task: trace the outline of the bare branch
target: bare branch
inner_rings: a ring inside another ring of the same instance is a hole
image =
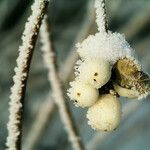
[[[22,37],[22,44],[19,48],[19,55],[17,59],[17,66],[15,69],[15,74],[13,78],[14,82],[14,84],[12,88],[11,89],[10,101],[9,105],[10,105],[9,109],[10,113],[9,117],[9,121],[7,125],[8,131],[7,143],[6,144],[8,148],[6,149],[11,150],[20,150],[21,148],[22,125],[23,117],[22,118],[23,111],[23,106],[25,94],[27,80],[31,61],[34,48],[39,30],[41,23],[47,7],[48,5],[48,0],[42,0],[38,1],[36,0],[32,7],[32,14],[29,18],[28,21],[25,26],[25,30]]]
[[[106,32],[107,31],[107,27],[106,14],[105,0],[95,0],[96,15],[96,22],[98,27],[98,31],[101,32]]]
[[[50,83],[52,87],[52,92],[54,99],[54,100],[58,107],[60,115],[61,118],[65,128],[68,133],[69,139],[72,144],[73,148],[76,150],[83,150],[83,146],[82,144],[79,136],[76,129],[75,124],[71,115],[71,114],[70,110],[65,101],[63,91],[61,85],[60,79],[59,78],[57,69],[56,65],[56,61],[55,52],[51,41],[50,40],[49,36],[50,36],[48,31],[49,31],[47,22],[46,18],[45,18],[42,25],[40,34],[41,36],[41,43],[43,44],[42,48],[43,54],[43,58],[46,66],[48,70],[48,78]]]

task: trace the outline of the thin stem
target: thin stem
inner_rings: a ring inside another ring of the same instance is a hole
[[[79,137],[75,124],[71,115],[71,112],[65,101],[63,92],[56,65],[56,57],[53,45],[52,44],[51,40],[49,37],[49,32],[47,19],[45,18],[42,25],[40,34],[41,36],[41,43],[43,44],[42,48],[43,54],[43,58],[46,66],[48,70],[48,78],[50,83],[52,87],[52,89],[54,100],[58,107],[61,119],[67,132],[68,132],[69,139],[72,144],[73,148],[76,150],[83,150],[83,146]]]
[[[107,33],[108,29],[108,25],[107,14],[106,16],[107,12],[106,5],[106,0],[103,0],[102,4],[103,3],[104,4],[103,9],[104,7],[104,15],[105,19],[104,17],[105,23],[105,29]]]
[[[7,144],[6,142],[7,148],[9,150],[20,150],[21,148],[22,127],[23,115],[24,98],[25,98],[26,85],[28,77],[29,70],[33,52],[36,41],[41,23],[42,20],[47,8],[48,4],[48,0],[41,0],[39,1],[35,0],[35,1],[32,7],[32,13],[28,20],[28,21],[25,26],[25,30],[22,37],[22,44],[19,48],[19,55],[17,59],[17,66],[15,69],[15,74],[13,78],[14,84],[12,88],[11,89],[10,101],[9,106],[10,115],[9,116],[9,121],[7,125],[8,131]]]
[[[102,33],[108,32],[107,31],[107,26],[106,17],[106,13],[105,0],[95,0],[96,15],[96,22],[98,27],[98,31]]]

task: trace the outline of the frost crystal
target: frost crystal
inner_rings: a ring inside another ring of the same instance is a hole
[[[128,57],[128,58],[133,57],[134,57],[134,52],[133,50],[126,41],[123,35],[116,33],[109,32],[107,33],[96,33],[95,35],[91,35],[81,43],[79,43],[75,46],[77,46],[77,52],[79,53],[80,57],[84,59],[89,58],[96,58],[103,59],[109,62],[113,65],[119,58]]]
[[[103,1],[105,0],[95,0],[96,15],[96,22],[98,26],[98,31],[104,33],[106,29],[105,28],[105,16],[104,12],[105,12],[104,8],[105,6]]]

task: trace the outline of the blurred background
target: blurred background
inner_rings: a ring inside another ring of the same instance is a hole
[[[23,133],[23,150],[71,150],[72,148],[67,138],[67,134],[60,119],[57,109],[50,101],[49,90],[50,92],[50,86],[47,79],[47,71],[42,60],[42,54],[40,50],[40,43],[38,39],[35,49],[31,66],[27,87],[25,102]],[[119,128],[115,131],[110,133],[105,133],[92,130],[87,123],[86,114],[86,109],[77,108],[70,102],[69,102],[65,93],[65,97],[70,106],[74,119],[82,140],[87,150],[150,150],[150,106],[149,95],[144,101],[121,99],[123,106],[123,118]],[[93,0],[50,0],[50,3],[48,11],[49,22],[54,45],[57,52],[58,68],[60,70],[62,79],[65,83],[64,85],[65,89],[73,76],[73,66],[74,62],[77,58],[77,54],[75,52],[75,43],[79,42],[89,34],[94,34],[96,31],[96,26],[94,21],[95,17],[93,2]],[[5,142],[7,135],[6,123],[8,122],[8,105],[10,92],[10,88],[13,84],[12,77],[15,74],[13,70],[16,64],[16,59],[18,55],[18,48],[21,43],[21,36],[24,29],[24,25],[28,17],[31,13],[30,7],[33,2],[32,0],[0,0],[0,150],[5,149]],[[125,34],[126,38],[133,48],[135,49],[139,59],[146,72],[150,73],[150,0],[107,0],[106,6],[109,29],[115,32],[116,31]],[[40,121],[35,122],[40,110],[42,112],[42,118],[47,117],[46,121],[39,134],[34,140],[36,133],[37,133],[41,123]],[[51,105],[53,109],[52,113],[47,111],[51,109]],[[32,130],[36,128],[36,131]],[[43,110],[48,110],[44,112]]]

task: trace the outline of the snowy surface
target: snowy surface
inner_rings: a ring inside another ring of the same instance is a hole
[[[96,33],[98,34],[87,36],[89,37],[82,42],[83,43],[78,43],[77,46],[77,51],[82,58],[84,59],[89,58],[101,58],[113,64],[120,58],[127,57],[131,58],[134,57],[134,51],[126,41],[124,36],[118,33],[107,32],[109,33]]]

